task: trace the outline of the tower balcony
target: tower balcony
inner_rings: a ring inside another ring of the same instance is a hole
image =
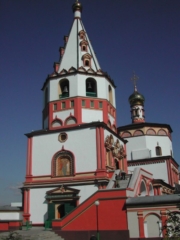
[[[86,92],[86,96],[91,97],[97,97],[97,96],[96,92]]]
[[[69,93],[67,92],[65,93],[63,93],[59,95],[59,99],[65,98],[69,97]]]

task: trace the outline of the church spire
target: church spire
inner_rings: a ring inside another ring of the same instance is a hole
[[[76,1],[72,6],[72,7],[74,14],[75,19],[77,17],[81,18],[82,6],[83,5],[79,2],[78,1],[79,0],[76,0]]]
[[[81,19],[82,8],[82,4],[80,2],[76,1],[72,6],[72,7],[74,14],[74,20],[68,37],[66,43],[64,47],[60,48],[60,53],[61,57],[58,70],[59,71],[56,72],[61,73],[61,71],[68,71],[73,68],[77,70],[86,71],[96,72],[100,70],[100,66],[97,59],[88,36]]]
[[[137,91],[137,80],[139,79],[138,75],[137,77],[133,71],[133,75],[131,79],[133,81],[134,87],[134,93],[130,95],[129,100],[129,101],[131,108],[131,113],[132,123],[136,123],[145,122],[144,109],[144,103],[145,99],[144,96]]]

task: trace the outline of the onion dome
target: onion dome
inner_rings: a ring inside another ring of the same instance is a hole
[[[134,93],[130,95],[129,100],[130,105],[132,106],[136,105],[140,105],[144,106],[144,103],[145,99],[143,95],[138,92],[136,86],[134,92]]]
[[[82,4],[77,1],[72,5],[73,12],[78,11],[82,12]]]

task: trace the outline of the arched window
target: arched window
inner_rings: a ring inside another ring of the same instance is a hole
[[[156,151],[156,155],[159,156],[163,155],[162,154],[162,150],[160,146],[156,146],[155,151]]]
[[[148,129],[146,133],[148,135],[156,135],[156,132],[152,129]]]
[[[93,97],[97,97],[97,84],[95,79],[91,78],[87,78],[86,81],[86,96]]]
[[[154,192],[152,183],[150,183],[149,188],[149,194],[150,196],[154,196]]]
[[[72,153],[68,151],[64,150],[61,151],[55,154],[54,159],[53,157],[53,162],[52,167],[53,167],[52,171],[52,175],[55,177],[64,177],[69,176],[74,174],[74,158]]]
[[[111,86],[109,84],[108,90],[109,96],[109,100],[112,105],[113,103],[113,95]]]
[[[126,131],[124,132],[123,132],[121,137],[125,138],[126,137],[131,137],[132,135],[130,132]]]
[[[84,40],[80,42],[81,50],[82,51],[86,51],[87,53],[87,48],[88,42]]]
[[[62,126],[62,122],[58,119],[57,119],[53,121],[51,125],[54,129],[54,127],[58,127]]]
[[[83,55],[82,58],[84,67],[91,67],[91,60],[92,56],[88,53],[87,53]]]
[[[69,81],[67,79],[63,79],[59,81],[59,98],[61,99],[62,98],[69,97]]]
[[[155,213],[151,213],[147,215],[146,214],[144,221],[145,219],[144,223],[144,227],[145,237],[147,238],[151,238],[158,237],[156,236],[162,237],[162,225],[161,221],[160,216],[159,216]]]
[[[45,106],[48,102],[48,88],[45,89],[45,95],[44,100]]]
[[[146,196],[147,194],[146,186],[144,181],[142,181],[140,186],[139,195],[139,196],[143,197],[141,196]]]
[[[141,130],[137,130],[134,132],[134,136],[137,136],[144,135],[142,131]]]
[[[79,35],[80,39],[86,40],[85,39],[85,31],[83,30],[82,29],[79,33]]]
[[[75,117],[71,117],[67,118],[67,120],[65,121],[65,125],[70,125],[78,123],[77,122]]]
[[[167,135],[166,131],[162,129],[161,128],[158,132],[158,135]]]

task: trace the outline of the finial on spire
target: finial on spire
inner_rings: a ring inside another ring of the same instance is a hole
[[[136,75],[135,74],[134,70],[133,73],[133,77],[131,79],[134,85],[134,91],[137,92],[137,85],[136,87],[137,80],[140,78]]]
[[[77,11],[81,13],[82,11],[82,4],[77,0],[76,0],[72,7],[74,13],[75,12]]]

